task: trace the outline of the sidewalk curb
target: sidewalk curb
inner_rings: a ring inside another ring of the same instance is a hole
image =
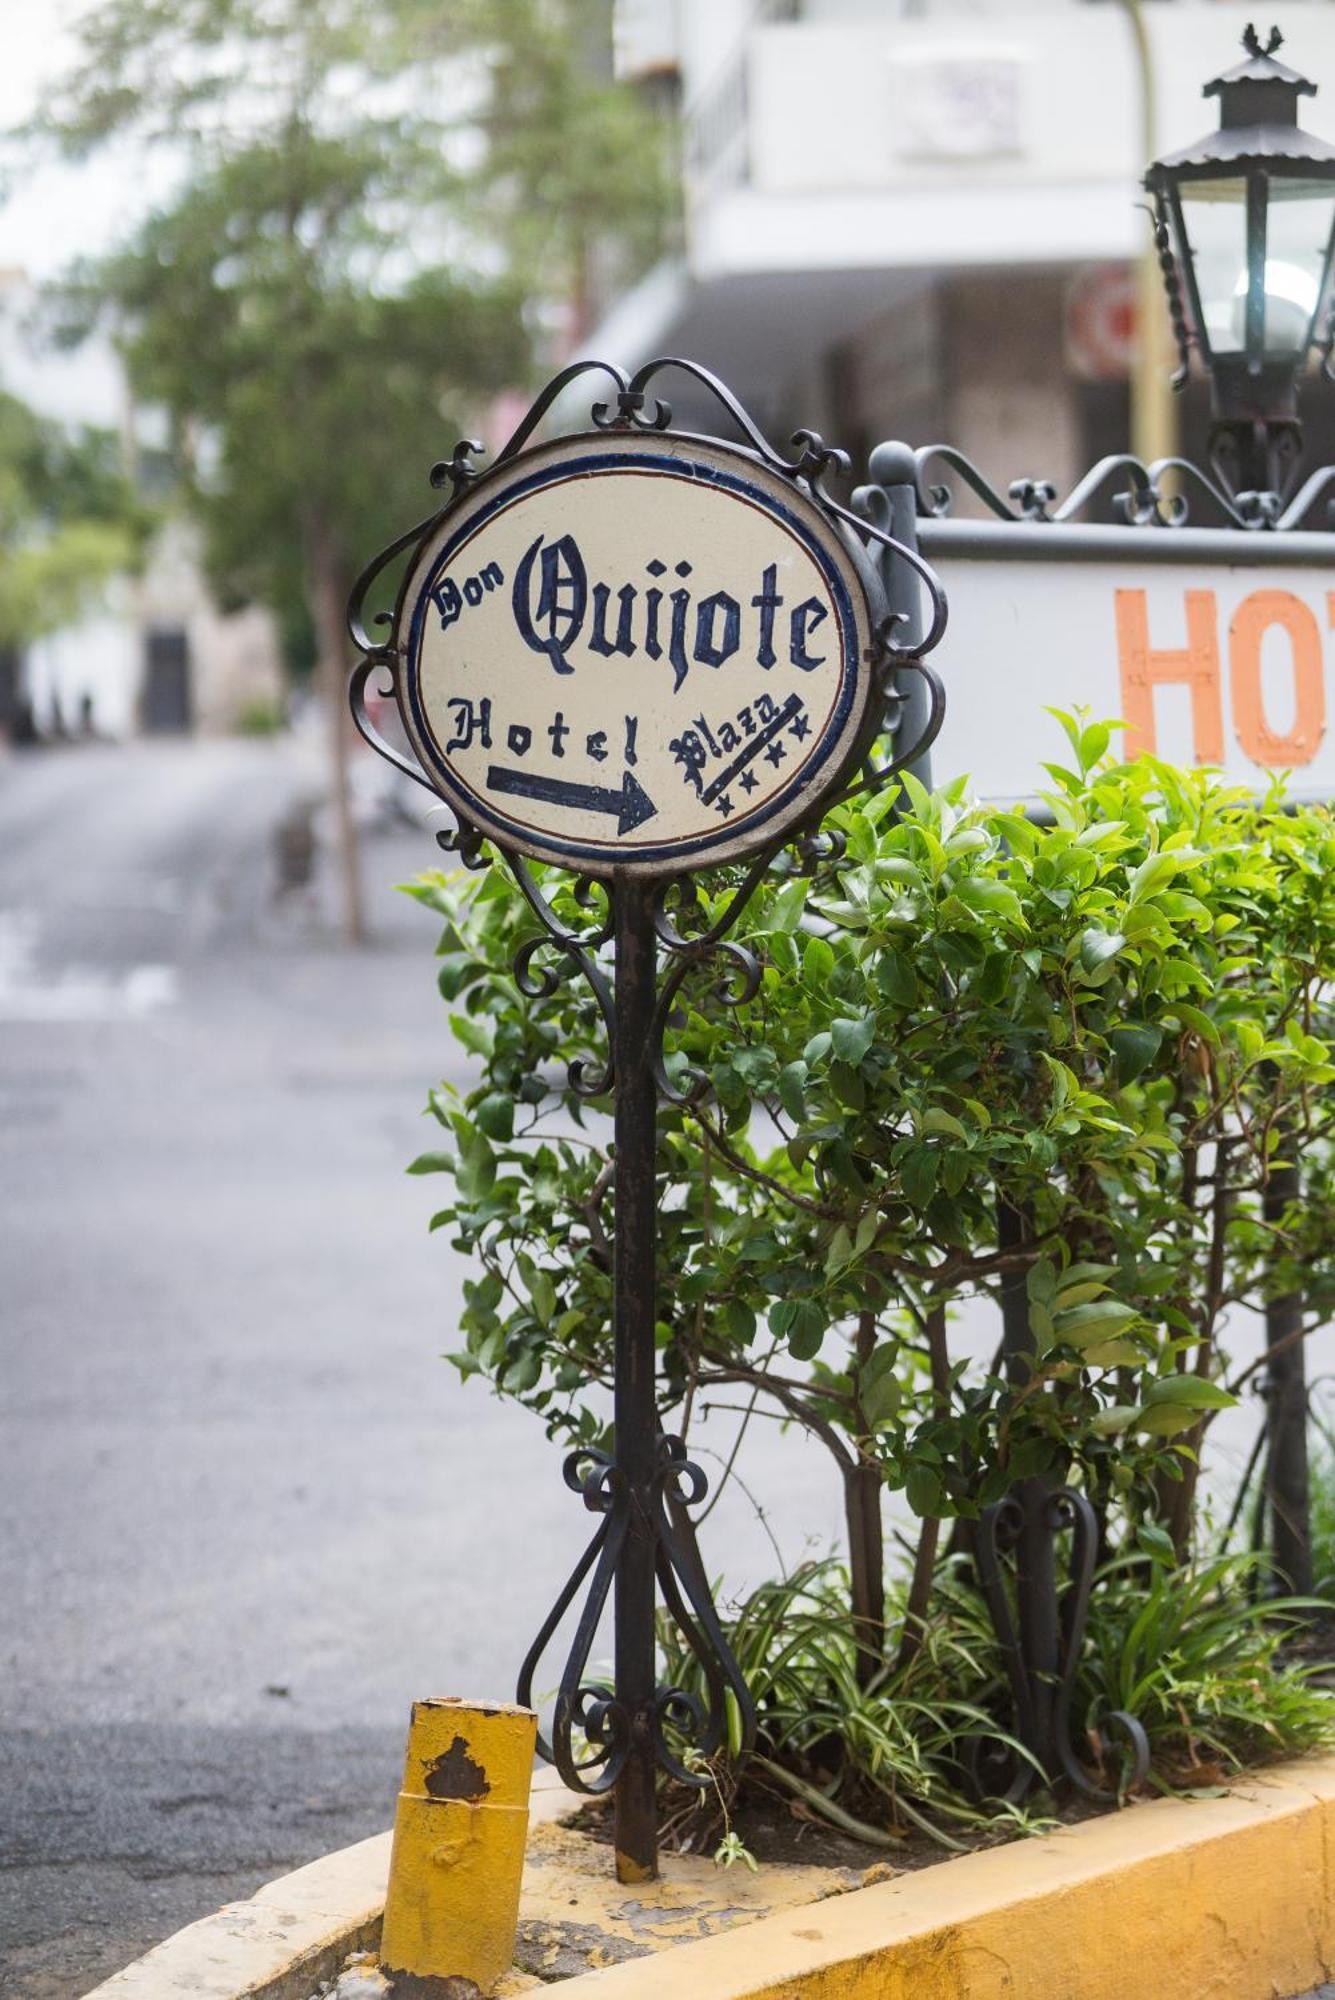
[[[83,2000],[308,2000],[313,1986],[338,1971],[348,1954],[378,1946],[387,1885],[392,1833],[388,1831],[332,1853],[262,1886],[250,1899],[233,1903],[175,1933],[140,1958],[88,1992]],[[561,1817],[581,1802],[544,1770],[534,1778],[529,1823],[536,1825]]]
[[[834,2000],[1140,2000],[1268,2000],[1319,1985],[1335,1963],[1335,1755],[1276,1766],[1211,1800],[1167,1799],[941,1864],[561,1982],[562,2000]],[[326,1857],[179,1933],[93,1991],[93,2000],[301,2000],[353,1950],[375,1946],[391,1840],[387,1833]],[[539,1781],[532,1802],[536,1824],[563,1816],[573,1800],[558,1784]],[[625,1896],[608,1877],[609,1900]]]
[[[662,1954],[567,1982],[563,2000],[847,2000],[1272,2000],[1320,1985],[1335,1964],[1335,1755],[1270,1767],[1214,1800],[1161,1799],[1057,1832],[962,1857]]]

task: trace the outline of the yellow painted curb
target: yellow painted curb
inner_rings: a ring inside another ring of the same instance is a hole
[[[560,1988],[561,2000],[799,2000],[1275,2000],[1321,1983],[1335,1959],[1335,1756],[1277,1767],[1213,1801],[1160,1800],[1042,1837],[963,1857],[664,1953],[572,1979]]]
[[[561,2000],[1008,2000],[1274,2000],[1320,1984],[1335,1965],[1335,1760],[1334,1756],[1279,1765],[1212,1801],[1162,1800],[796,1907],[742,1919],[743,1926],[557,1981]],[[352,1951],[375,1944],[384,1892],[390,1840],[385,1834],[297,1871],[173,1938],[86,1996],[93,2000],[301,2000]],[[671,1881],[636,1889],[635,1941],[659,1946],[693,1899]],[[532,1822],[551,1826],[578,1802],[545,1772],[533,1787]],[[603,1909],[592,1889],[568,1914],[603,1928],[627,1895],[608,1867]],[[765,1870],[736,1900],[764,1907]],[[514,1974],[502,1990],[519,1991],[535,1982]]]

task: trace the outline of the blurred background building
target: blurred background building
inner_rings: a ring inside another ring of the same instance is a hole
[[[273,615],[257,603],[224,612],[202,573],[199,534],[180,508],[165,507],[153,525],[139,565],[113,577],[66,623],[53,612],[50,630],[0,648],[0,741],[83,735],[122,738],[137,734],[219,733],[254,726],[281,713],[285,680]],[[53,344],[41,321],[38,289],[20,269],[0,269],[0,390],[72,437],[112,433],[131,486],[151,511],[167,497],[169,478],[162,413],[136,411],[120,357],[107,331],[98,331],[73,348]]]
[[[621,74],[680,104],[683,194],[681,243],[631,291],[608,295],[583,347],[627,364],[672,351],[706,362],[740,392],[774,438],[805,422],[862,458],[884,436],[958,444],[998,483],[1032,473],[1066,488],[1099,455],[1129,446],[1130,385],[1138,344],[1135,267],[1150,238],[1139,176],[1158,147],[1181,143],[1215,122],[1201,85],[1237,60],[1252,0],[1148,0],[1142,8],[1107,0],[1028,0],[760,0],[616,0],[616,61]],[[1293,61],[1316,78],[1335,74],[1335,8],[1291,0],[1278,13]],[[1194,381],[1167,419],[1187,455],[1205,462],[1207,389]],[[1310,399],[1309,460],[1335,458],[1335,422],[1326,399]],[[1324,91],[1303,110],[1310,129],[1335,140],[1335,91]]]

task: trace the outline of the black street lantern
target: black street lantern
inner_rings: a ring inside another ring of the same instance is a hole
[[[1205,86],[1203,94],[1220,98],[1220,129],[1149,166],[1143,183],[1154,198],[1158,239],[1182,361],[1174,386],[1185,381],[1186,340],[1194,337],[1212,382],[1211,459],[1232,492],[1284,492],[1298,459],[1297,379],[1315,343],[1329,362],[1332,325],[1318,326],[1330,272],[1335,221],[1335,148],[1299,127],[1297,101],[1317,86],[1274,58],[1282,37],[1273,29],[1264,49],[1250,26],[1243,37],[1247,60]],[[1177,270],[1184,274],[1194,332],[1188,335],[1177,287]]]

